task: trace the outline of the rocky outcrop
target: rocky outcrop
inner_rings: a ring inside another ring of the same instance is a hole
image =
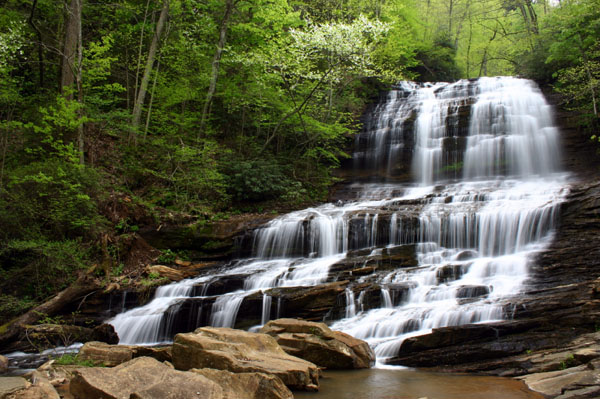
[[[309,361],[321,367],[332,369],[358,369],[371,367],[375,361],[375,354],[366,342],[352,337],[344,333],[330,330],[325,324],[294,319],[278,319],[267,323],[259,332],[268,334],[274,337],[282,348],[289,354]]]
[[[523,293],[505,304],[505,317],[513,320],[485,325],[469,325],[436,329],[431,334],[406,340],[392,363],[415,367],[436,367],[453,371],[480,372],[505,375],[521,375],[539,371],[526,363],[532,359],[518,360],[529,352],[548,351],[554,348],[570,348],[578,338],[596,330],[600,323],[600,245],[600,183],[580,183],[573,186],[567,200],[561,208],[561,223],[552,245],[532,262],[531,276]],[[485,287],[466,287],[469,291],[464,295],[485,295]],[[443,280],[462,272],[448,267],[439,278]]]
[[[108,367],[114,367],[138,357],[150,357],[160,361],[171,361],[171,347],[149,347],[139,346],[111,345],[100,342],[87,342],[81,348],[78,355],[81,360],[91,360],[96,364]]]
[[[561,370],[555,371],[531,374],[518,378],[523,380],[530,389],[541,393],[549,397],[553,397],[557,399],[571,399],[596,398],[600,397],[600,361],[596,361],[586,365],[567,368]]]
[[[201,222],[186,224],[163,224],[159,226],[141,228],[139,234],[152,246],[160,249],[183,250],[193,253],[195,258],[207,258],[220,259],[229,258],[239,249],[237,239],[244,236],[248,232],[253,230],[271,220],[276,215],[254,214],[245,214],[228,218],[230,219],[209,223]]]
[[[175,335],[172,353],[174,366],[180,370],[188,370],[194,368],[211,368],[239,373],[244,372],[255,372],[271,374],[277,376],[291,389],[304,390],[318,390],[319,368],[312,363],[289,355],[279,346],[274,338],[268,335],[224,328],[216,328],[207,327],[198,329],[192,333],[180,334]]]
[[[335,307],[338,296],[342,295],[349,281],[339,281],[336,282],[324,284],[313,287],[282,287],[269,289],[265,293],[270,296],[277,299],[281,298],[282,306],[282,312],[281,316],[290,317],[297,317],[312,321],[321,321]]]

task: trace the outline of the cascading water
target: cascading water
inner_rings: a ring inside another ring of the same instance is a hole
[[[366,253],[367,260],[398,251],[411,252],[415,261],[411,264],[390,262],[371,273],[352,278],[339,298],[348,305],[331,327],[368,341],[380,360],[394,356],[405,338],[426,333],[437,327],[495,321],[508,317],[506,309],[511,299],[521,291],[528,276],[528,262],[533,254],[545,248],[551,240],[559,205],[567,194],[567,176],[559,171],[558,131],[553,125],[549,106],[531,81],[507,77],[431,84],[400,83],[375,109],[363,132],[358,136],[353,161],[358,176],[378,176],[378,182],[356,183],[357,199],[294,212],[275,219],[255,233],[253,258],[235,261],[221,272],[161,287],[148,305],[122,313],[111,320],[123,343],[154,343],[171,339],[173,321],[186,307],[185,326],[189,330],[201,325],[234,326],[243,301],[248,298],[258,298],[257,319],[264,324],[273,315],[280,316],[286,309],[280,297],[273,301],[274,290],[287,287],[314,286],[339,277],[329,271],[352,259],[357,252]],[[243,276],[244,284],[218,292],[215,287],[226,284],[233,275]],[[380,291],[377,307],[367,305],[366,286]],[[406,182],[407,164],[413,181]]]

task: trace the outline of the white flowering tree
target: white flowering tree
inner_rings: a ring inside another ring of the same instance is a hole
[[[361,15],[350,23],[334,22],[318,24],[308,22],[303,29],[291,29],[289,38],[281,44],[269,59],[269,65],[272,70],[278,71],[288,88],[290,98],[289,109],[277,123],[265,143],[264,148],[276,137],[284,123],[294,115],[298,116],[307,136],[307,141],[317,141],[319,134],[312,134],[307,130],[303,117],[312,100],[317,108],[310,114],[323,122],[331,121],[335,89],[354,79],[378,74],[373,58],[374,50],[384,37],[388,30],[388,25],[378,20],[373,20]],[[335,132],[328,132],[333,136],[343,133],[343,129],[339,129]]]

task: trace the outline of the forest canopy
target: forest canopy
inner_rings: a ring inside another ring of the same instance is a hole
[[[522,75],[556,87],[571,108],[582,114],[588,127],[597,123],[600,63],[600,0],[333,0],[35,0],[3,0],[0,12],[0,226],[0,289],[0,310],[9,317],[67,285],[76,270],[110,254],[119,265],[119,252],[100,243],[107,234],[116,243],[120,235],[133,233],[141,218],[124,218],[111,212],[116,202],[141,209],[151,219],[171,218],[210,220],[234,213],[285,209],[324,199],[334,179],[330,171],[347,158],[353,134],[360,130],[360,116],[381,91],[400,80],[445,81],[489,75]],[[10,293],[19,285],[20,302],[11,302]]]

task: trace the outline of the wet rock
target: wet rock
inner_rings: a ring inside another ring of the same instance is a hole
[[[173,347],[173,363],[177,369],[184,370],[195,368],[211,368],[236,372],[258,372],[276,375],[291,389],[304,390],[318,390],[318,384],[319,370],[317,366],[309,362],[289,355],[279,346],[274,338],[268,335],[224,328],[203,327],[196,330],[192,333],[175,335]]]
[[[456,260],[459,261],[464,261],[473,259],[477,257],[478,257],[478,255],[476,251],[468,250],[466,250],[461,252],[456,256]]]
[[[460,279],[465,273],[468,267],[468,266],[460,264],[456,265],[446,265],[441,267],[437,269],[436,276],[439,284],[446,283],[452,281]]]
[[[366,342],[352,337],[347,334],[329,329],[324,323],[317,323],[294,319],[279,319],[268,322],[259,332],[273,336],[284,350],[289,354],[307,360],[321,367],[332,369],[355,369],[371,367],[375,361],[375,354]]]
[[[487,286],[483,286],[471,285],[469,286],[462,286],[457,289],[456,296],[458,298],[474,298],[483,297],[489,295],[491,289]]]
[[[278,300],[281,298],[281,312],[280,316],[287,317],[297,317],[311,321],[322,321],[329,313],[342,310],[335,307],[340,308],[345,305],[338,302],[338,297],[344,295],[344,291],[349,282],[348,280],[324,284],[313,287],[280,287],[267,290],[265,293]]]
[[[199,374],[214,382],[223,389],[225,398],[246,399],[293,399],[293,394],[277,376],[263,373],[233,373],[228,371],[205,368],[201,369],[191,369],[190,372]]]
[[[119,342],[119,338],[114,328],[111,324],[104,323],[100,325],[93,328],[92,340],[97,341],[104,342],[110,344],[116,344]]]
[[[141,357],[112,368],[82,368],[76,370],[70,384],[70,392],[75,399],[103,398],[108,399],[137,398],[141,399],[160,398],[170,399],[183,398],[224,399],[223,389],[214,382],[197,373],[178,371],[169,366],[154,359],[145,357]]]
[[[185,274],[179,270],[175,269],[162,265],[153,265],[147,267],[146,271],[150,274],[151,273],[159,275],[160,277],[164,277],[172,281],[179,281],[185,279]]]

